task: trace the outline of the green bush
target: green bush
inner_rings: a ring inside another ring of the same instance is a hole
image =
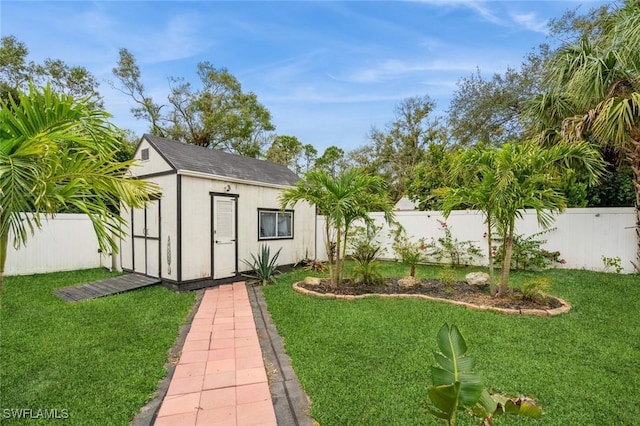
[[[451,292],[453,291],[453,284],[458,281],[457,274],[455,270],[450,266],[448,266],[441,269],[438,275],[438,277],[445,286],[446,287],[446,291]]]
[[[511,268],[523,270],[540,269],[545,269],[556,263],[565,264],[566,260],[562,258],[559,251],[548,251],[540,247],[548,241],[536,238],[555,230],[557,228],[551,228],[534,234],[527,237],[521,234],[515,234],[513,238],[513,251],[511,261]],[[500,246],[494,246],[494,264],[500,265],[504,256],[504,251],[502,243]],[[498,243],[502,242],[499,237],[494,240]]]
[[[355,283],[367,285],[379,284],[382,280],[382,275],[379,270],[379,267],[376,261],[383,250],[380,243],[375,239],[382,228],[368,223],[365,227],[361,226],[355,227],[352,232],[349,244],[352,253],[351,256],[355,264],[352,271],[352,276]]]
[[[437,263],[442,263],[445,261],[452,266],[467,265],[471,263],[473,259],[482,255],[480,248],[471,241],[460,241],[452,236],[451,230],[447,223],[443,221],[438,221],[445,234],[444,236],[432,241],[427,247],[433,250],[429,255],[436,260]]]
[[[548,298],[548,293],[551,286],[551,280],[546,277],[537,277],[526,280],[521,289],[524,300],[530,300],[539,303],[545,303]]]
[[[403,228],[400,227],[393,231],[393,235],[394,241],[392,245],[393,250],[403,263],[409,264],[410,269],[409,274],[411,277],[415,277],[415,270],[417,265],[426,261],[427,249],[427,245],[423,239],[419,239],[418,241],[411,241],[406,234]]]

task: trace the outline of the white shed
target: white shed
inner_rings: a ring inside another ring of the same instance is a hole
[[[235,155],[145,134],[133,154],[137,164],[131,171],[135,177],[157,183],[163,192],[160,199],[148,203],[145,209],[124,209],[122,213],[128,224],[128,237],[121,242],[120,258],[122,270],[160,278],[164,284],[174,289],[189,290],[236,280],[241,272],[249,269],[242,260],[258,254],[262,243],[270,246],[272,254],[281,248],[278,265],[292,265],[306,257],[315,258],[316,215],[314,206],[300,202],[294,210],[281,210],[278,198],[283,189],[294,186],[298,179],[297,175],[284,166],[266,161]]]

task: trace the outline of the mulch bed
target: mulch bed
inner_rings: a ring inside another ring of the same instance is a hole
[[[535,301],[523,299],[522,294],[519,290],[513,289],[507,297],[494,297],[489,294],[488,288],[484,289],[477,286],[470,285],[465,282],[457,282],[448,287],[439,280],[435,279],[422,279],[415,287],[409,288],[402,287],[398,284],[399,278],[388,278],[383,285],[370,285],[354,284],[350,279],[345,279],[340,287],[333,287],[328,279],[322,279],[319,285],[312,285],[302,282],[298,283],[299,287],[318,293],[324,294],[331,293],[338,295],[347,295],[354,296],[370,294],[421,294],[442,299],[452,300],[491,307],[520,310],[521,309],[530,309],[547,310],[561,307],[562,303],[552,297],[548,298],[546,303],[540,303]]]

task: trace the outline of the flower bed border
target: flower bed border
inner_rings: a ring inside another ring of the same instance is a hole
[[[332,293],[320,293],[305,288],[299,285],[304,281],[293,283],[292,287],[296,292],[318,298],[329,299],[355,300],[369,297],[392,298],[413,298],[444,302],[465,307],[469,309],[492,311],[510,315],[549,316],[555,316],[567,313],[571,310],[571,305],[563,299],[553,296],[549,296],[562,305],[560,307],[552,309],[518,309],[504,308],[482,305],[430,296],[421,294],[381,294],[375,293],[360,295],[343,295]]]

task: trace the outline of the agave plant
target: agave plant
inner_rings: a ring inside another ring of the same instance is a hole
[[[242,261],[252,269],[253,274],[242,274],[250,278],[255,279],[262,285],[266,285],[277,282],[275,276],[277,272],[277,260],[282,248],[280,248],[271,258],[270,247],[264,244],[261,247],[259,257],[251,253],[252,261],[244,260]]]
[[[491,395],[483,387],[480,375],[472,372],[475,362],[475,357],[467,354],[467,345],[459,329],[454,325],[450,326],[445,323],[438,332],[437,341],[440,352],[434,352],[435,360],[438,365],[431,367],[433,386],[428,391],[428,395],[435,407],[429,409],[433,415],[446,421],[448,425],[456,425],[457,411],[466,409],[471,413],[482,418],[480,425],[493,425],[492,420],[494,416],[504,413],[516,414],[533,418],[539,418],[542,414],[540,408],[536,406],[534,401],[528,398],[522,397],[516,399],[497,394]]]

